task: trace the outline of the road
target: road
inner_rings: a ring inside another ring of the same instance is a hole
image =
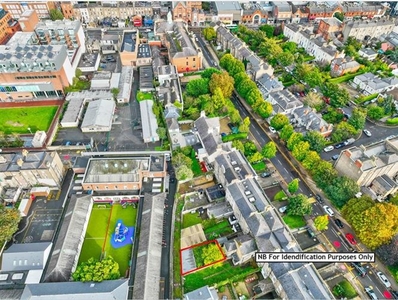
[[[353,251],[353,247],[349,243],[344,237],[345,233],[352,232],[347,228],[348,224],[341,232],[337,227],[333,221],[331,221],[327,230],[322,233],[325,237],[336,250],[338,252],[349,252]],[[258,143],[262,147],[271,140],[264,130],[252,117],[245,107],[240,101],[238,97],[234,94],[232,98],[232,101],[239,112],[242,118],[249,117],[251,121],[250,128],[250,133]],[[295,178],[300,177],[292,167],[287,158],[279,150],[275,157],[270,160],[286,183],[288,183]],[[382,294],[387,290],[376,276],[373,271],[371,266],[368,263],[365,267],[369,270],[368,274],[364,277],[356,277],[363,286],[373,286],[375,293],[381,299],[386,297]],[[313,195],[313,192],[304,180],[299,180],[299,192],[309,196]],[[319,215],[325,215],[322,205],[317,202],[313,204],[312,219]],[[352,270],[353,276],[357,276],[356,270]],[[280,148],[281,151],[288,151],[284,148]]]
[[[197,34],[196,35],[196,42],[200,47],[202,50],[203,55],[205,60],[206,60],[208,66],[215,67],[217,67],[217,64],[214,63],[217,61],[213,56],[208,49],[206,45],[206,43],[201,35]]]

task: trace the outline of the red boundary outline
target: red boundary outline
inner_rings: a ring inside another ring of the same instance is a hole
[[[197,244],[181,249],[180,250],[180,272],[181,276],[185,276],[186,275],[197,271],[208,267],[215,264],[226,260],[226,256],[222,250],[222,249],[218,241],[216,240],[209,240],[211,241],[207,241]],[[182,266],[183,262],[182,257],[182,252],[186,250],[195,248],[201,246],[206,245],[211,243],[215,243],[217,246],[220,252],[223,256],[223,258],[217,261],[210,263],[210,264],[199,267],[184,273],[183,272]]]

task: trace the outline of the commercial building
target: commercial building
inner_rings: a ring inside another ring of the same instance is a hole
[[[56,4],[54,1],[38,0],[36,1],[27,2],[17,1],[13,2],[9,1],[5,1],[5,2],[0,4],[4,10],[9,11],[12,17],[12,18],[19,19],[24,12],[28,10],[35,10],[37,14],[40,19],[50,19],[50,10],[56,9]]]
[[[101,99],[102,100],[98,100],[90,102],[87,108],[81,127],[82,132],[108,132],[112,129],[113,117],[115,109],[115,102]]]
[[[358,147],[356,146],[343,150],[335,164],[335,168],[340,174],[352,178],[360,186],[369,186],[376,177],[385,175],[394,180],[398,180],[398,138],[391,138],[393,139],[388,139],[369,145],[362,145]]]
[[[153,112],[153,107],[154,101],[152,100],[144,100],[140,102],[141,123],[142,125],[142,136],[145,143],[155,142],[159,141],[159,136],[157,132],[158,126],[156,117]]]
[[[9,12],[5,11],[4,9],[0,8],[0,44],[2,45],[8,42],[8,41],[13,35],[16,31],[20,31],[22,29],[21,28],[18,22],[13,19],[12,18]]]
[[[183,21],[188,23],[189,24],[193,23],[193,11],[196,10],[201,10],[202,8],[202,2],[200,1],[179,1],[177,2],[173,2],[173,6],[172,10],[173,16],[173,20],[178,21]]]
[[[120,74],[118,86],[119,92],[115,100],[119,103],[129,103],[130,101],[132,85],[134,80],[133,73],[133,67],[125,66],[124,67],[123,65],[121,74]]]
[[[0,46],[0,79],[1,83],[0,90],[0,101],[6,101],[54,99],[59,99],[63,97],[63,89],[72,83],[75,72],[68,57],[67,48],[63,45],[32,45],[31,43],[34,38],[34,33],[17,32],[6,45]]]
[[[124,66],[134,66],[136,65],[137,55],[137,50],[139,39],[139,35],[138,30],[136,31],[124,31],[122,42],[122,44],[119,55],[120,55],[121,63]]]
[[[136,64],[137,68],[143,66],[148,66],[152,65],[152,60],[151,49],[149,44],[139,44],[138,46],[137,53],[137,57]]]
[[[61,159],[57,152],[28,152],[26,149],[18,153],[2,153],[0,157],[0,172],[1,186],[17,187],[28,188],[36,185],[40,185],[56,187],[60,187],[64,176],[64,167]]]
[[[41,21],[40,20],[35,10],[27,10],[23,12],[18,20],[18,22],[20,25],[22,31],[27,32],[34,32],[35,29],[37,24]]]
[[[143,184],[144,178],[153,178],[155,177],[162,178],[166,176],[166,165],[164,156],[159,156],[154,155],[147,157],[102,158],[100,159],[94,158],[90,159],[87,166],[85,175],[82,184],[83,190],[87,191],[91,190],[96,191],[113,191],[117,190],[126,191],[137,191],[141,190]]]
[[[241,21],[243,8],[241,6],[239,2],[240,1],[215,1],[215,8],[216,12],[215,12],[219,21],[225,24],[238,23]]]

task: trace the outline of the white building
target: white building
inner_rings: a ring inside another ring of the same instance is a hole
[[[398,79],[395,77],[384,78],[380,78],[372,73],[367,73],[356,76],[352,82],[360,89],[363,94],[367,95],[371,95],[380,93],[394,89],[398,84]]]
[[[117,96],[117,103],[129,103],[130,99],[132,86],[134,78],[133,75],[133,67],[127,66],[123,66],[122,69],[121,76],[120,74],[119,82],[118,86],[119,92]]]
[[[87,110],[82,123],[81,128],[82,132],[108,132],[111,130],[114,112],[115,110],[115,105],[114,101],[102,100],[98,100],[89,103]]]
[[[159,141],[159,136],[157,133],[158,126],[156,117],[153,112],[153,100],[144,100],[140,102],[141,119],[142,129],[143,139],[145,143],[154,142]]]

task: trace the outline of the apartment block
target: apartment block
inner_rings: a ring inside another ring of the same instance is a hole
[[[83,179],[82,186],[85,191],[91,190],[94,191],[110,191],[121,190],[138,191],[142,189],[144,182],[150,180],[147,178],[162,178],[166,176],[166,165],[164,156],[150,156],[148,157],[135,157],[113,158],[103,158],[99,159],[95,158],[90,159],[87,166],[85,175]]]
[[[38,185],[41,186],[60,187],[65,173],[63,163],[57,152],[30,152],[26,150],[22,150],[22,152],[14,153],[2,153],[0,156],[0,172],[1,186],[6,186],[18,188],[18,187],[27,188]]]
[[[51,1],[39,0],[37,1],[27,2],[17,1],[13,2],[9,1],[2,3],[1,4],[4,10],[9,11],[12,17],[12,18],[19,19],[24,11],[31,10],[35,10],[37,14],[40,19],[50,19],[50,10],[57,9],[56,2]]]
[[[13,35],[16,31],[20,31],[22,29],[21,28],[18,22],[11,17],[10,13],[0,8],[0,44],[2,45],[8,42],[8,41]]]
[[[32,32],[35,30],[36,26],[40,21],[40,20],[35,10],[27,10],[23,12],[18,20],[19,23],[21,27],[21,30],[25,32]]]
[[[72,83],[75,72],[68,57],[67,48],[63,45],[33,45],[32,42],[36,37],[34,33],[17,32],[9,42],[5,45],[0,46],[0,101],[23,101],[30,100],[59,99],[63,97],[63,89]]]
[[[336,170],[341,174],[349,177],[356,181],[359,186],[369,186],[376,177],[386,175],[393,180],[397,180],[398,172],[398,138],[387,139],[370,145],[355,146],[345,150],[343,150],[335,165]]]
[[[351,21],[345,22],[344,27],[342,32],[343,34],[344,43],[350,36],[361,41],[365,40],[369,40],[373,38],[378,38],[382,35],[387,35],[391,33],[394,29],[397,23],[396,19],[391,19],[384,18],[380,19],[368,20],[363,20]]]

